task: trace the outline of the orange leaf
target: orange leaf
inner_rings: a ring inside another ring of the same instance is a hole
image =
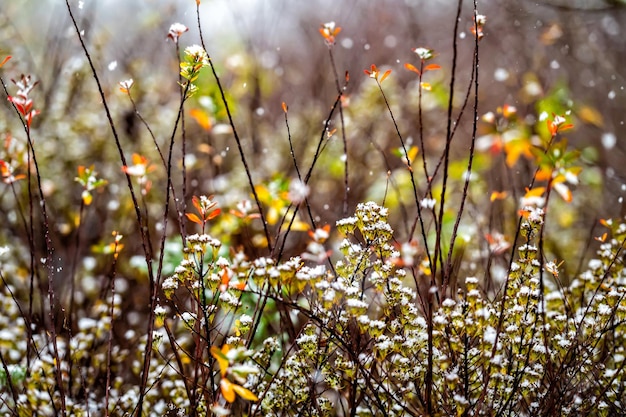
[[[234,288],[238,290],[242,291],[245,289],[246,285],[246,283],[242,281],[240,281],[231,285],[231,288]]]
[[[228,285],[230,281],[230,275],[227,269],[225,268],[222,269],[221,278],[221,285],[222,285],[226,288]]]
[[[501,200],[505,199],[508,195],[509,194],[505,191],[493,191],[491,195],[490,200],[492,202],[496,200]]]
[[[537,173],[535,177],[537,181],[545,181],[549,180],[552,176],[553,172],[551,169],[545,168],[541,168]]]
[[[430,64],[423,68],[424,73],[425,72],[428,71],[441,69],[441,66],[436,64]]]
[[[555,136],[558,128],[559,127],[550,120],[548,118],[546,121],[548,130],[551,136]]]
[[[282,108],[285,113],[287,113],[288,109],[288,108],[285,102],[282,102]]]
[[[602,236],[598,237],[594,237],[594,239],[598,241],[603,243],[605,242],[607,237],[607,233],[605,231]]]
[[[413,65],[409,63],[405,63],[404,65],[406,69],[414,72],[421,76],[421,74],[420,70]]]
[[[526,139],[520,138],[505,143],[504,146],[506,154],[506,162],[507,166],[512,167],[522,155],[528,158],[532,157],[531,147],[532,147],[531,143]]]
[[[186,217],[191,221],[200,225],[204,224],[203,223],[201,219],[196,215],[192,213],[185,213]]]
[[[572,124],[564,124],[566,125],[561,125],[558,127],[558,131],[560,132],[571,129],[575,126]]]
[[[222,394],[227,402],[232,403],[235,399],[235,395],[234,384],[229,381],[228,379],[224,378],[223,377],[220,381],[220,386]]]
[[[208,131],[210,130],[212,126],[209,115],[204,111],[200,109],[191,109],[190,111],[190,115],[204,130]]]
[[[387,70],[383,75],[381,78],[380,82],[382,83],[391,73],[392,72],[391,70]]]
[[[132,161],[134,165],[146,165],[147,161],[147,158],[139,154],[135,153],[133,153],[132,156]]]
[[[0,68],[6,64],[6,62],[7,62],[13,57],[9,55],[10,56],[5,57],[3,61],[1,62],[0,63]]]

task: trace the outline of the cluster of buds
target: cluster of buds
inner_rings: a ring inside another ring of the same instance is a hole
[[[8,100],[13,104],[16,110],[20,113],[24,120],[28,129],[30,129],[31,123],[33,118],[41,112],[41,111],[33,109],[33,102],[31,98],[29,98],[29,94],[38,83],[38,81],[34,82],[31,79],[30,75],[21,75],[21,79],[19,81],[11,80],[18,88],[18,93],[14,96],[8,96]]]
[[[474,16],[474,26],[473,24],[470,30],[475,35],[479,41],[480,40],[484,37],[484,34],[483,29],[486,22],[486,16],[478,14]]]
[[[341,32],[341,27],[336,26],[335,22],[334,21],[323,24],[319,29],[320,33],[323,37],[330,48],[335,44],[336,36]]]

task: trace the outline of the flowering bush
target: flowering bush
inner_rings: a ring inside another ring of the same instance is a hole
[[[414,101],[419,124],[413,140],[398,108],[403,90],[393,70],[370,65],[358,87],[349,91],[350,75],[339,78],[335,61],[336,45],[345,32],[334,21],[320,25],[320,43],[327,50],[336,96],[324,118],[318,141],[299,149],[292,139],[289,107],[281,103],[287,137],[284,145],[272,138],[272,153],[240,135],[236,96],[228,94],[204,42],[198,13],[199,43],[183,48],[189,27],[176,22],[164,36],[175,44],[178,73],[170,80],[178,95],[167,117],[142,110],[152,99],[146,80],[134,73],[119,83],[119,96],[110,96],[68,1],[67,8],[97,89],[85,92],[85,112],[104,114],[103,119],[87,118],[68,129],[75,135],[91,132],[97,137],[89,147],[69,150],[67,160],[39,139],[66,122],[64,111],[39,105],[34,77],[24,75],[4,92],[19,128],[9,128],[0,155],[0,170],[6,191],[0,201],[7,225],[0,233],[0,411],[3,415],[220,416],[624,415],[626,339],[626,285],[622,251],[626,242],[626,223],[621,219],[599,221],[606,231],[590,240],[579,270],[577,210],[591,203],[598,184],[584,175],[580,154],[563,135],[576,128],[570,113],[538,102],[539,114],[529,117],[508,103],[478,117],[479,44],[488,34],[488,20],[474,7],[468,28],[474,36],[471,70],[462,100],[455,99],[455,64],[447,68],[433,48],[417,47],[401,71],[417,79],[405,91]],[[433,149],[422,125],[431,112],[445,120],[442,146]],[[127,130],[145,141],[128,142],[119,129],[122,106],[130,105]],[[368,147],[352,146],[350,130],[374,133]],[[460,158],[453,153],[461,132],[469,138]],[[437,95],[448,98],[432,108],[425,105]],[[106,127],[110,133],[102,142],[95,132]],[[0,64],[3,74],[11,71],[7,57]],[[449,88],[437,76],[450,73]]]

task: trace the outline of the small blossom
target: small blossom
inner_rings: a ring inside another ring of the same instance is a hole
[[[178,43],[179,38],[181,35],[189,30],[186,26],[180,23],[175,23],[170,26],[169,31],[167,37],[171,39],[176,43]]]
[[[428,209],[432,209],[435,207],[436,201],[435,199],[425,198],[420,201],[420,206],[423,208]]]
[[[134,84],[134,80],[131,78],[128,79],[120,82],[119,83],[120,87],[120,91],[127,94],[133,85]]]

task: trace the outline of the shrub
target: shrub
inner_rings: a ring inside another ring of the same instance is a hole
[[[368,78],[348,100],[349,73],[339,78],[333,50],[342,29],[331,21],[318,29],[327,48],[336,94],[317,141],[298,150],[291,136],[289,107],[281,103],[287,137],[261,164],[238,131],[237,97],[228,94],[203,41],[197,0],[200,44],[179,48],[188,27],[174,23],[168,33],[178,56],[180,92],[169,127],[163,118],[145,118],[135,94],[150,102],[149,88],[130,78],[119,82],[120,97],[110,96],[68,1],[67,8],[85,55],[96,90],[84,91],[85,108],[74,110],[84,117],[68,134],[73,138],[107,127],[111,133],[65,155],[53,153],[39,138],[70,123],[64,111],[39,107],[33,78],[23,75],[4,91],[24,133],[7,126],[0,168],[6,192],[0,201],[8,224],[1,232],[0,263],[0,411],[7,415],[168,415],[360,416],[479,415],[623,415],[626,314],[623,255],[626,226],[620,219],[600,221],[606,232],[595,238],[597,251],[577,273],[572,269],[580,248],[572,242],[585,232],[574,212],[588,201],[576,195],[598,191],[596,182],[583,174],[580,153],[569,145],[563,133],[575,127],[566,111],[551,114],[549,99],[536,103],[539,114],[529,118],[509,104],[478,117],[479,47],[487,20],[473,6],[473,63],[459,102],[456,63],[461,1],[455,21],[453,65],[444,69],[431,48],[418,47],[404,67],[417,80],[405,90],[391,72],[372,65],[364,71]],[[120,132],[121,96],[132,109],[129,117],[146,131],[138,135],[150,145],[126,142]],[[445,120],[445,141],[439,150],[428,149],[423,115],[433,113]],[[403,93],[416,101],[417,141],[403,135],[409,128]],[[384,131],[384,140],[371,139],[368,147],[353,146],[346,132]],[[221,142],[236,149],[238,160],[218,150]],[[95,103],[103,105],[105,118],[83,115],[95,111]],[[196,140],[197,132],[208,135],[208,143]],[[449,71],[449,86],[437,74]],[[441,103],[428,110],[425,99]],[[456,146],[461,133],[469,139]],[[203,152],[208,163],[196,163]]]

